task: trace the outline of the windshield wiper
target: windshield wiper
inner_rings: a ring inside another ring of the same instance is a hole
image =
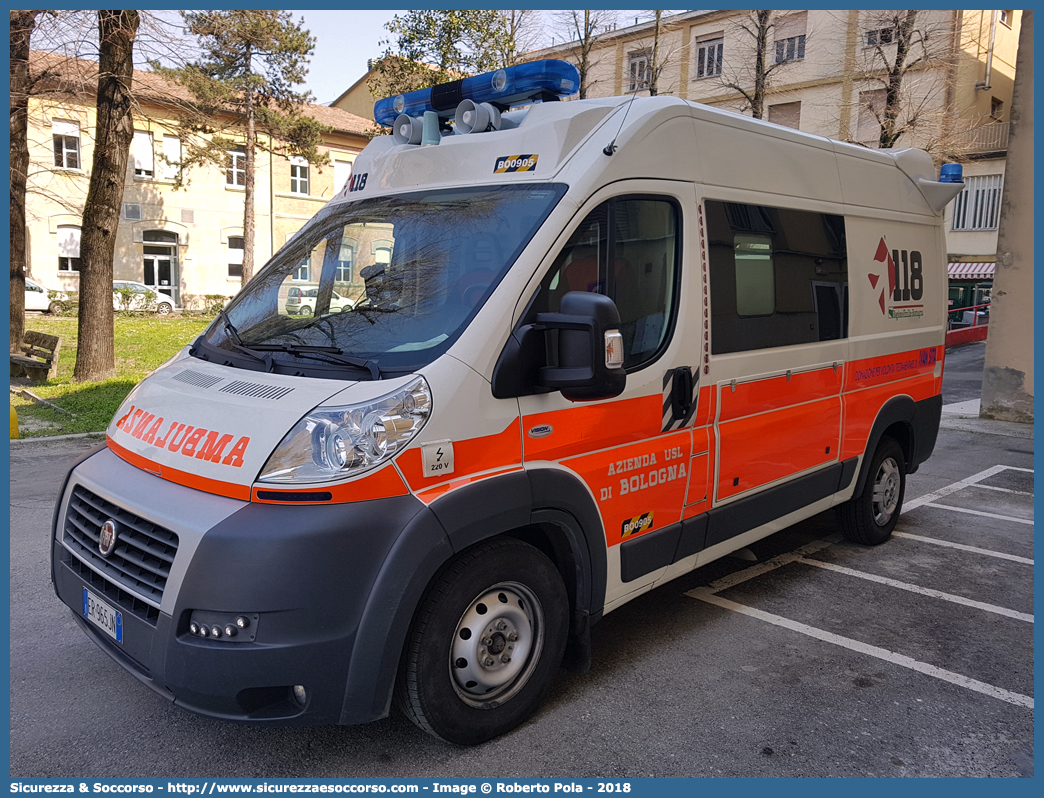
[[[320,346],[297,344],[283,344],[239,343],[246,351],[263,352],[283,352],[302,357],[311,357],[317,359],[324,359],[357,368],[368,370],[373,380],[378,380],[382,378],[382,373],[374,360],[346,356],[341,348],[330,346]]]
[[[260,349],[245,344],[240,337],[238,331],[235,326],[231,321],[224,309],[218,310],[218,317],[223,321],[224,327],[234,348],[264,364],[268,372],[273,371],[273,362],[270,354],[261,355],[257,354]]]

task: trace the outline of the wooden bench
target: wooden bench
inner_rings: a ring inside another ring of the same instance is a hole
[[[56,375],[61,341],[60,337],[34,331],[27,331],[24,336],[23,343],[20,349],[21,354],[11,353],[10,358],[10,376],[15,377],[25,376],[34,381],[44,381]]]

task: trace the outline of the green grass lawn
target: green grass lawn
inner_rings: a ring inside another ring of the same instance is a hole
[[[72,380],[77,350],[77,319],[73,317],[55,317],[27,313],[25,329],[60,336],[62,341],[56,378],[28,387],[34,394],[75,415],[69,416],[12,393],[11,402],[18,412],[21,437],[27,437],[104,431],[124,398],[139,381],[197,337],[212,319],[199,316],[146,316],[117,314],[115,321],[116,376],[103,381],[78,383]]]

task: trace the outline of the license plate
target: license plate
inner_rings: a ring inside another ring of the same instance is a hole
[[[83,605],[82,610],[83,616],[100,628],[113,639],[122,645],[123,639],[122,613],[116,610],[93,594],[87,588],[83,588]]]

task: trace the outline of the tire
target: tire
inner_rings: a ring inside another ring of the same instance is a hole
[[[848,540],[868,545],[879,545],[889,538],[899,518],[905,494],[906,465],[902,447],[892,438],[883,436],[874,454],[862,493],[839,506],[837,513],[843,534]]]
[[[47,313],[54,315],[58,314],[61,310],[62,307],[60,303],[56,301],[52,301],[48,306]]]
[[[536,710],[561,664],[568,632],[569,601],[558,570],[544,554],[522,541],[506,538],[481,544],[460,557],[434,582],[413,620],[401,663],[395,691],[395,704],[414,723],[437,738],[459,745],[477,745],[517,727]]]
[[[157,304],[156,313],[159,315],[169,315],[173,310],[172,306],[168,303],[164,303]]]
[[[309,317],[313,315],[312,308],[308,306],[304,306],[298,311],[298,315],[304,317]]]

